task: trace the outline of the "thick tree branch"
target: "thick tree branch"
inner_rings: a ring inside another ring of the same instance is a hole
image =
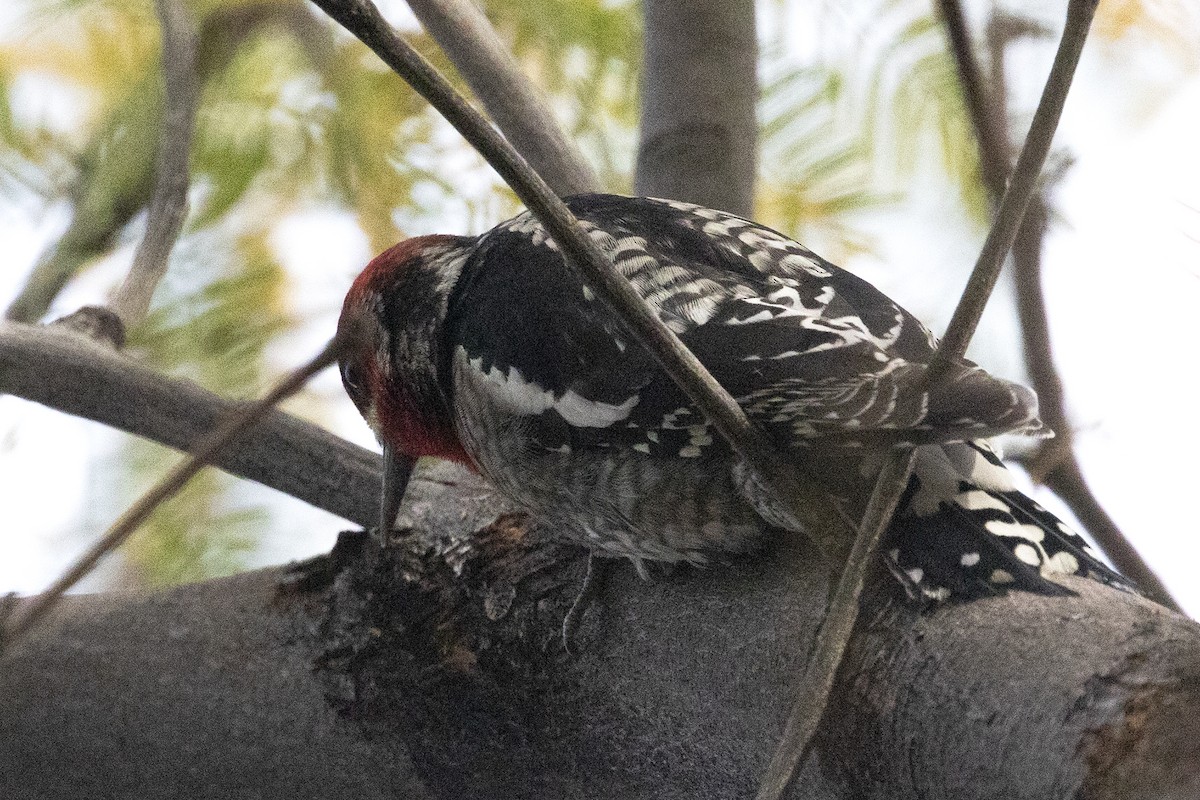
[[[165,90],[165,109],[156,162],[156,183],[149,207],[146,232],[137,249],[131,269],[109,303],[127,330],[142,320],[148,311],[153,294],[166,271],[169,257],[187,214],[187,195],[189,183],[189,160],[194,123],[199,96],[200,82],[197,70],[197,33],[189,11],[181,0],[156,0],[156,8],[160,22],[162,43],[162,66]]]
[[[69,599],[45,628],[33,633],[0,669],[0,797],[112,797],[415,798],[422,800],[653,798],[657,800],[729,800],[748,797],[782,725],[777,710],[795,698],[794,676],[815,636],[829,575],[812,548],[788,542],[769,558],[741,558],[707,571],[684,568],[656,582],[642,582],[626,564],[616,568],[599,603],[602,618],[583,627],[579,657],[554,656],[559,626],[583,563],[511,518],[475,530],[498,511],[494,501],[475,505],[426,482],[415,487],[401,520],[411,535],[395,547],[352,555],[330,589],[280,593],[280,581],[296,583],[284,570],[262,571],[148,595]],[[894,597],[895,583],[879,575],[840,672],[828,715],[792,800],[987,800],[1060,797],[1165,800],[1199,795],[1200,627],[1135,596],[1079,579],[1070,584],[1080,595],[1049,599],[1022,592],[916,615]]]
[[[0,325],[0,394],[11,394],[185,451],[194,447],[201,437],[243,407],[244,403],[222,398],[189,381],[166,377],[128,357],[69,331],[9,323]],[[351,444],[318,427],[281,412],[276,412],[214,459],[213,464],[233,474],[270,487],[364,527],[375,525],[381,481],[379,455]]]
[[[260,399],[241,408],[198,441],[187,458],[180,462],[141,496],[55,581],[44,591],[16,609],[15,619],[0,621],[0,656],[42,619],[70,589],[95,568],[99,561],[117,548],[161,505],[179,492],[194,476],[247,431],[261,423],[279,403],[298,392],[314,375],[339,359],[352,347],[360,346],[362,339],[361,326],[350,325],[339,328],[338,332],[316,356],[284,377]]]
[[[843,560],[852,540],[854,528],[811,480],[801,480],[795,467],[780,457],[763,434],[752,424],[738,404],[666,325],[647,306],[591,239],[584,235],[570,211],[500,134],[483,119],[424,58],[398,37],[369,0],[314,0],[315,4],[357,36],[445,117],[503,178],[553,237],[568,263],[600,296],[732,447],[797,519],[805,520],[806,528],[835,563]]]
[[[1063,386],[1053,357],[1048,318],[1041,278],[1042,248],[1050,214],[1041,193],[1036,194],[1018,232],[1013,249],[1017,304],[1027,369],[1039,399],[1041,417],[1057,437],[1041,446],[1029,465],[1031,475],[1060,495],[1115,566],[1157,601],[1176,611],[1180,610],[1177,601],[1116,525],[1087,485],[1073,447],[1073,427],[1067,415]],[[1003,194],[1008,173],[1009,135],[1004,120],[1004,41],[993,40],[992,84],[986,85],[982,79],[958,0],[938,0],[976,137],[982,178],[995,204]]]
[[[678,199],[747,216],[753,216],[757,150],[757,36],[753,0],[647,0],[642,4],[645,20],[643,79],[641,93],[641,123],[635,188],[637,194]]]
[[[478,97],[507,139],[554,191],[561,196],[600,190],[599,180],[575,144],[568,139],[554,118],[545,97],[523,74],[518,64],[476,3],[471,0],[408,0],[408,4],[424,27],[438,43]]]

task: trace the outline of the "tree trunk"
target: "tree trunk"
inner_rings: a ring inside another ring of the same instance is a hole
[[[757,143],[757,43],[753,0],[646,0],[645,7],[644,71],[641,102],[641,129],[637,163],[636,192],[640,195],[674,198],[751,217],[753,212]]]

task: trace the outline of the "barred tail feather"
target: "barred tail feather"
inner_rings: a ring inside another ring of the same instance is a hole
[[[1050,532],[1054,537],[1055,544],[1060,548],[1052,558],[1058,561],[1059,571],[1083,575],[1107,584],[1130,590],[1135,588],[1129,580],[1104,563],[1096,552],[1076,531],[1031,498],[1015,490],[1000,495],[1011,507],[1018,521],[1034,524]]]
[[[997,456],[982,442],[967,443],[923,450],[889,534],[885,552],[888,565],[912,597],[933,600],[967,600],[1004,593],[1013,589],[1047,595],[1072,594],[1069,590],[1049,578],[1055,574],[1080,574],[1129,591],[1133,588],[1127,580],[1102,563],[1085,541],[1055,516],[1012,486],[1011,478]]]

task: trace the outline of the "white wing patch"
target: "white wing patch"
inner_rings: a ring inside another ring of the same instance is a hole
[[[954,498],[954,502],[968,510],[993,509],[1008,513],[1011,509],[1007,503],[982,490],[972,490],[961,494]]]
[[[550,409],[555,410],[568,424],[578,427],[607,427],[627,418],[640,400],[640,395],[635,394],[620,404],[611,404],[588,399],[570,389],[559,397],[535,382],[527,380],[516,366],[503,371],[494,366],[484,371],[482,357],[468,359],[465,349],[460,347],[458,353],[459,359],[467,359],[473,369],[468,373],[475,376],[477,385],[491,397],[496,404],[513,413],[524,415],[536,415]]]
[[[1042,572],[1057,572],[1063,574],[1075,574],[1079,569],[1079,561],[1074,555],[1065,551],[1061,551],[1051,556],[1044,567]]]
[[[635,394],[620,404],[609,404],[584,398],[573,390],[569,390],[551,405],[569,424],[581,427],[607,427],[628,417],[640,400],[640,395]]]
[[[1051,574],[1074,574],[1080,565],[1074,555],[1064,551],[1057,552],[1051,557],[1043,545],[1045,538],[1045,531],[1035,525],[1016,523],[1008,523],[997,520],[990,520],[984,526],[989,532],[1002,537],[1015,537],[1025,540],[1012,547],[1012,552],[1019,560],[1031,566],[1037,567],[1043,576]]]
[[[1045,537],[1045,531],[1037,525],[1008,522],[1000,520],[988,520],[984,527],[990,532],[998,536],[1013,537],[1021,538],[1034,543],[1041,543]]]

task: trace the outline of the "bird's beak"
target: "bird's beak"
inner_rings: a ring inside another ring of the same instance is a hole
[[[414,464],[412,460],[396,453],[390,445],[383,444],[383,478],[380,517],[379,538],[383,543],[388,541],[390,531],[394,528],[396,520]]]

